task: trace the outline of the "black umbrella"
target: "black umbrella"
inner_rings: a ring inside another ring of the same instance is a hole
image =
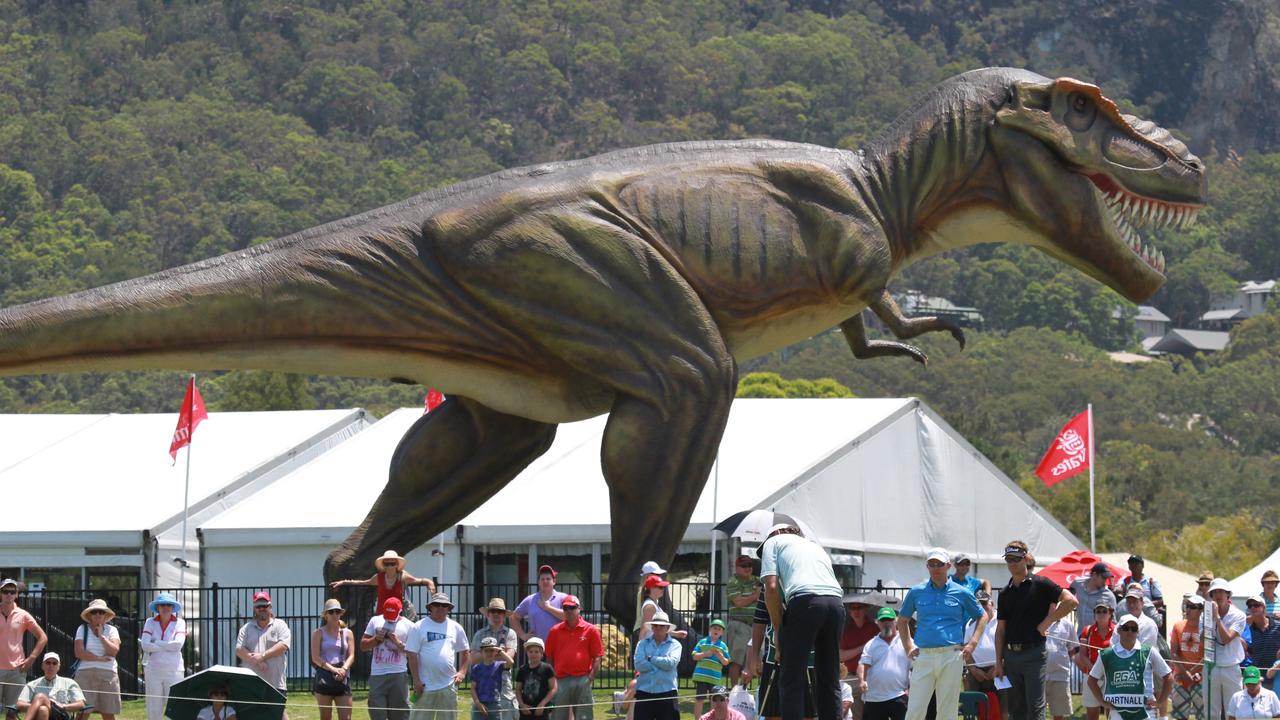
[[[802,522],[789,515],[764,509],[756,509],[735,513],[716,525],[714,529],[732,537],[736,537],[746,542],[764,542],[770,529],[776,524],[785,523],[799,527],[806,538],[817,540],[810,529]]]
[[[239,720],[281,720],[287,698],[282,692],[268,683],[251,669],[224,665],[215,665],[173,684],[164,714],[172,720],[194,720],[202,708],[211,705],[209,694],[214,687],[225,686],[228,690],[227,704],[234,706]]]
[[[871,592],[844,595],[843,604],[860,603],[875,607],[890,607],[896,610],[901,604],[902,598],[896,596],[892,596],[879,591],[869,591]]]

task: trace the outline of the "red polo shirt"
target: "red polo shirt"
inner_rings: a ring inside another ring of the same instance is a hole
[[[579,619],[578,624],[571,629],[563,620],[552,627],[546,639],[546,656],[553,666],[558,678],[586,676],[590,674],[594,658],[601,657],[605,655],[600,633],[597,627],[587,621]]]

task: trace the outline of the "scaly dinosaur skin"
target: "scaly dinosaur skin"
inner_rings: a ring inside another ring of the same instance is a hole
[[[326,577],[362,574],[386,547],[407,551],[445,530],[493,495],[551,444],[557,424],[609,412],[601,456],[611,500],[613,579],[605,604],[627,623],[635,610],[626,585],[646,559],[669,561],[682,537],[715,455],[737,383],[737,363],[839,325],[856,358],[902,355],[924,362],[924,354],[906,343],[866,339],[859,313],[869,306],[901,340],[943,329],[963,344],[961,330],[938,318],[904,318],[886,290],[892,276],[913,261],[953,247],[996,240],[1031,244],[1138,302],[1162,284],[1163,257],[1140,243],[1131,226],[1144,222],[1190,222],[1205,196],[1204,165],[1162,128],[1119,113],[1095,86],[1004,67],[969,72],[942,83],[860,153],[773,141],[698,142],[629,149],[588,159],[504,171],[231,254],[132,281],[0,311],[0,375],[148,368],[215,369],[252,368],[407,380],[439,387],[451,399],[411,427],[392,459],[388,484],[364,522],[326,562]]]

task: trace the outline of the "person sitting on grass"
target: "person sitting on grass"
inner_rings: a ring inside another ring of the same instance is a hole
[[[503,673],[509,669],[513,661],[494,637],[485,637],[480,641],[481,661],[471,666],[471,694],[473,703],[472,720],[498,720],[501,716],[501,693]]]
[[[58,675],[60,664],[60,656],[55,652],[47,652],[43,657],[42,669],[44,675],[22,686],[16,705],[17,712],[23,713],[25,720],[69,720],[85,708],[84,696],[76,681]]]
[[[558,690],[555,672],[549,663],[543,661],[545,645],[542,639],[534,636],[525,641],[526,664],[519,669],[515,677],[520,714],[522,718],[543,717],[548,716],[551,703]]]
[[[725,687],[718,685],[710,689],[710,709],[706,714],[699,716],[699,720],[746,720],[745,716],[739,711],[728,706],[728,693]]]
[[[196,720],[234,720],[237,716],[235,708],[227,703],[229,691],[226,685],[216,685],[209,692],[211,704],[202,708],[198,713]]]
[[[694,709],[695,718],[703,714],[703,699],[708,697],[713,687],[722,685],[725,666],[729,665],[731,661],[729,648],[722,638],[726,630],[724,622],[718,618],[711,621],[708,636],[698,641],[694,648],[693,658],[696,662],[692,677],[695,686]]]

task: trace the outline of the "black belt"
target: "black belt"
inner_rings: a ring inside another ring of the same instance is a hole
[[[1006,643],[1004,648],[1017,652],[1033,649],[1044,646],[1044,641],[1037,643],[1032,642],[1022,643]]]

